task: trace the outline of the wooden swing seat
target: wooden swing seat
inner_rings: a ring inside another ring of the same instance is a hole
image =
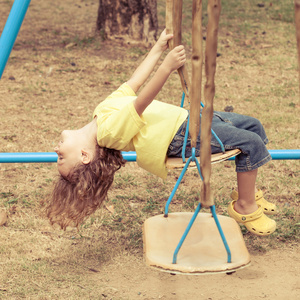
[[[146,220],[143,226],[144,257],[147,265],[161,271],[177,274],[198,275],[202,274],[219,273],[231,273],[250,264],[250,256],[247,249],[239,226],[233,219],[222,215],[217,215],[231,252],[231,263],[227,263],[227,253],[216,225],[214,219],[210,213],[199,213],[178,254],[176,264],[172,264],[174,251],[193,214],[190,212],[178,212],[176,213],[170,213],[167,218],[162,215],[157,215]]]
[[[241,153],[242,152],[238,149],[232,149],[234,150],[229,150],[224,153],[216,153],[211,155],[211,162],[212,164],[217,163],[224,161]],[[168,157],[166,163],[166,167],[169,169],[183,169],[186,163],[185,161],[184,163],[181,157]],[[196,167],[196,163],[192,161],[191,162],[189,165],[190,169],[192,167]],[[200,164],[200,157],[196,157],[196,158],[199,162]],[[189,158],[186,158],[186,162],[187,160]]]

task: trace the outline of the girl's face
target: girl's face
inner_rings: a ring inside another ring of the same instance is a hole
[[[67,177],[70,172],[75,165],[82,162],[82,154],[83,156],[82,149],[81,136],[79,130],[64,130],[61,135],[61,138],[58,144],[53,150],[58,154],[58,158],[57,163],[59,173],[64,177]]]

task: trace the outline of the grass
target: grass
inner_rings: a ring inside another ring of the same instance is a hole
[[[56,166],[51,164],[0,164],[1,174],[0,207],[9,213],[8,225],[1,227],[0,260],[2,271],[0,275],[0,299],[74,299],[78,297],[82,299],[118,299],[113,290],[107,291],[95,275],[118,256],[134,255],[139,258],[143,256],[142,223],[151,216],[163,213],[165,203],[178,177],[178,172],[172,171],[167,180],[163,181],[137,167],[136,163],[130,163],[116,174],[115,181],[104,207],[92,216],[77,230],[70,228],[65,232],[51,227],[43,216],[43,208],[56,174]],[[36,4],[32,6],[32,15],[28,15],[20,32],[17,48],[13,51],[2,80],[3,84],[0,100],[2,105],[1,117],[0,152],[23,152],[52,151],[59,132],[64,128],[76,128],[87,122],[94,108],[101,99],[130,76],[134,68],[145,54],[147,49],[106,43],[93,32],[96,20],[96,10],[92,6],[76,7],[70,1],[66,4],[57,1],[47,8],[48,3],[40,1],[42,9]],[[217,63],[215,109],[222,110],[228,105],[234,106],[234,111],[258,117],[264,124],[270,139],[269,149],[299,148],[298,136],[299,94],[297,57],[292,3],[287,1],[258,1],[248,0],[236,6],[236,1],[223,1],[219,39],[219,57]],[[273,217],[277,223],[278,228],[274,234],[264,239],[251,235],[242,227],[246,244],[251,253],[263,253],[275,248],[291,247],[299,242],[299,163],[295,161],[272,161],[260,170],[258,184],[269,200],[277,204],[280,213]],[[212,187],[218,214],[227,215],[230,190],[236,186],[233,161],[213,166]],[[199,200],[200,181],[196,171],[188,170],[170,206],[170,211],[193,211]],[[159,99],[179,105],[181,97],[178,77],[173,75],[159,95]],[[184,1],[183,38],[189,58],[191,54],[191,1]],[[164,1],[158,1],[159,28],[164,28]],[[0,9],[9,8],[13,1],[6,1]],[[51,10],[57,22],[48,22]],[[204,25],[208,19],[204,11]],[[63,48],[73,42],[72,48]],[[15,80],[9,80],[8,76],[14,76]],[[48,21],[46,26],[41,15]],[[93,5],[89,0],[83,4]],[[43,38],[39,39],[38,32]]]

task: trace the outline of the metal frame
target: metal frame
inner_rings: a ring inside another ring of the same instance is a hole
[[[58,157],[55,152],[4,152],[0,154],[0,163],[56,163]],[[300,149],[282,149],[280,150],[269,150],[270,155],[271,155],[273,160],[300,160]],[[123,158],[127,161],[132,162],[136,162],[136,152],[132,151],[126,152],[122,152]],[[234,160],[234,157],[227,159],[230,160]]]
[[[31,0],[15,0],[12,7],[1,36],[0,41],[0,80],[4,70],[12,49],[18,34]]]

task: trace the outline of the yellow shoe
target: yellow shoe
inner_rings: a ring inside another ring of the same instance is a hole
[[[268,217],[264,214],[262,208],[259,206],[258,210],[250,214],[246,215],[242,215],[235,211],[234,206],[235,200],[231,202],[230,203],[228,207],[228,212],[229,216],[239,223],[243,224],[247,229],[247,230],[256,235],[261,236],[266,236],[271,234],[275,231],[276,227],[276,222]]]
[[[261,207],[263,210],[264,214],[269,215],[273,215],[277,214],[277,210],[276,205],[264,199],[263,194],[263,193],[260,189],[256,192],[255,197],[255,198],[257,205],[261,206]],[[232,200],[238,200],[238,193],[236,190],[232,190],[231,197]]]

